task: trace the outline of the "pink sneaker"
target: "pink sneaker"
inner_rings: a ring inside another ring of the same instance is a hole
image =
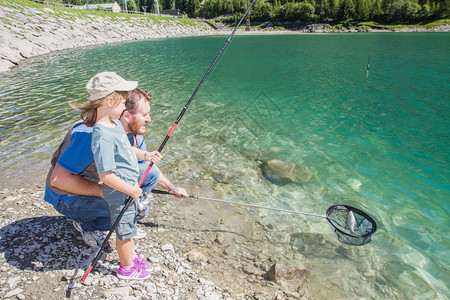
[[[147,271],[139,267],[139,266],[134,265],[128,270],[124,270],[122,266],[120,266],[117,273],[117,277],[120,279],[125,280],[144,280],[149,278],[151,274]]]
[[[150,264],[147,263],[143,257],[141,257],[139,253],[136,253],[136,256],[134,260],[133,259],[133,264],[138,267],[145,270],[145,271],[150,272],[154,269],[153,268]]]

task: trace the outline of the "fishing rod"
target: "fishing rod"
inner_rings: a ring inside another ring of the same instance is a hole
[[[256,0],[253,0],[240,20],[224,44],[206,72],[198,85],[190,98],[184,107],[163,141],[158,150],[160,154],[183,116],[187,109],[213,68],[216,63],[231,40],[238,28],[249,12],[251,8],[254,4]],[[112,234],[116,229],[121,219],[125,213],[134,201],[132,197],[128,196],[125,200],[126,204],[115,221],[111,229],[108,233],[87,270],[81,281],[83,284],[87,277],[97,263],[101,255],[101,252],[105,249]],[[141,186],[144,180],[150,171],[154,163],[150,163],[145,172],[139,181],[139,186]]]

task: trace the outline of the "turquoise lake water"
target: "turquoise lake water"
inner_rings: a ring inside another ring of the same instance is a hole
[[[223,170],[238,180],[228,184],[216,183],[218,196],[233,200],[320,214],[333,204],[344,203],[361,208],[377,221],[379,228],[371,243],[361,247],[352,247],[339,243],[323,219],[260,212],[255,218],[278,224],[276,229],[283,233],[306,232],[315,237],[308,241],[292,240],[307,261],[319,298],[448,299],[450,276],[449,234],[450,180],[449,164],[450,154],[450,33],[372,33],[356,34],[258,36],[235,36],[178,126],[163,152],[166,166],[177,168],[169,175],[190,178],[190,189],[202,191],[200,177]],[[126,79],[135,80],[153,95],[152,122],[147,138],[149,147],[157,148],[225,41],[225,36],[205,37],[142,41],[66,51],[32,59],[12,73],[0,75],[1,120],[0,125],[1,180],[3,187],[19,182],[42,182],[51,156],[70,124],[78,119],[78,114],[66,104],[70,101],[86,100],[84,85],[93,74],[106,70],[115,71]],[[306,167],[313,175],[307,183],[279,185],[269,182],[262,175],[258,165],[267,159],[279,159]],[[370,61],[370,72],[365,71]]]

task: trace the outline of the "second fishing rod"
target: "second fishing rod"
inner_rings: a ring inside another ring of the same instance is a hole
[[[205,81],[218,60],[229,43],[240,25],[247,15],[254,4],[256,0],[253,0],[240,20],[224,44],[206,72],[201,80],[190,98],[184,107],[174,123],[157,151],[161,153],[167,142],[183,116],[187,110],[190,104]],[[101,252],[105,249],[112,234],[116,229],[121,219],[125,213],[134,201],[132,197],[128,196],[125,201],[125,205],[118,216],[104,240],[101,246],[98,250],[95,256],[83,277],[81,281],[83,284],[89,274],[95,266],[101,256]],[[141,186],[144,180],[150,171],[153,166],[153,163],[150,163],[145,172],[139,181],[139,186]]]

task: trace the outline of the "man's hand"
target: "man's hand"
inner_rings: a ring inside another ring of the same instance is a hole
[[[175,189],[171,191],[171,194],[178,198],[185,198],[189,197],[189,195],[184,188],[180,187],[175,187]]]
[[[189,197],[189,195],[184,188],[178,187],[177,187],[172,183],[170,181],[161,171],[160,173],[160,177],[158,183],[160,186],[167,190],[171,194],[178,198],[185,198]]]

